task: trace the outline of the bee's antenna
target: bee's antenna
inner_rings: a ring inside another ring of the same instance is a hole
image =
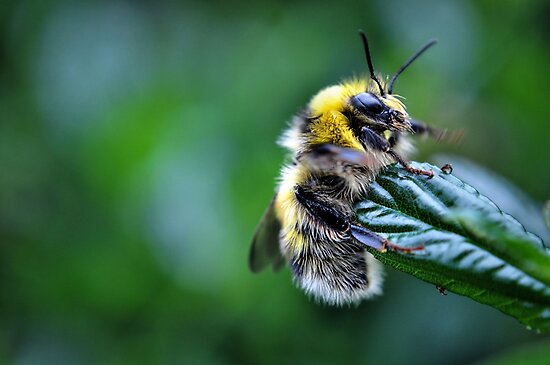
[[[373,66],[369,49],[367,37],[363,30],[359,30],[359,33],[362,39],[364,46],[367,61],[370,73],[370,75],[371,79],[375,81],[379,88],[381,96],[385,94],[383,89],[379,81],[376,77],[374,73],[374,69]]]
[[[414,61],[423,53],[432,46],[437,43],[437,39],[432,39],[422,47],[407,60],[398,70],[391,79],[388,89],[388,94],[392,94],[392,92],[393,86],[398,76]]]

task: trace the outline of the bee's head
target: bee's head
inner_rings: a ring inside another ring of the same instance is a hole
[[[394,84],[400,74],[418,57],[430,47],[436,43],[436,40],[431,40],[419,50],[402,65],[387,84],[382,81],[375,75],[371,57],[367,38],[364,32],[360,30],[360,35],[363,42],[366,58],[370,74],[370,81],[364,91],[357,93],[350,98],[348,106],[354,117],[358,119],[374,130],[382,132],[386,130],[393,131],[411,131],[411,124],[407,113],[403,104],[396,98],[392,94]]]
[[[355,94],[349,98],[346,107],[346,112],[350,117],[352,124],[359,128],[364,126],[372,129],[380,133],[387,131],[400,131],[411,132],[411,125],[408,114],[403,103],[394,96],[387,93],[381,94],[371,87],[366,90]]]
[[[381,78],[375,75],[370,54],[366,35],[360,31],[364,46],[370,74],[370,78],[355,79],[321,90],[310,102],[307,109],[308,113],[298,130],[291,130],[281,139],[282,144],[299,153],[311,151],[322,144],[330,144],[341,147],[365,151],[365,128],[389,140],[396,133],[412,131],[411,121],[403,103],[392,93],[394,84],[399,75],[419,56],[437,41],[431,40],[403,64],[387,83]]]

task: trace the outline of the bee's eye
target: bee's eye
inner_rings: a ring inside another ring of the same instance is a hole
[[[353,97],[351,100],[352,105],[361,111],[371,114],[378,114],[384,110],[384,105],[377,97],[370,93],[363,92]]]

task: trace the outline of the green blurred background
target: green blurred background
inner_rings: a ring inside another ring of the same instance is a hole
[[[415,159],[431,161],[433,152],[455,153],[501,174],[540,202],[550,197],[549,114],[550,3],[546,1],[419,1],[377,0],[321,4],[317,2],[185,2],[180,4],[112,1],[77,3],[65,1],[2,1],[0,13],[0,364],[318,364],[341,363],[372,364],[471,364],[520,345],[550,346],[549,337],[538,335],[494,309],[455,295],[441,296],[433,286],[388,268],[384,296],[352,308],[337,309],[315,304],[292,285],[289,272],[250,274],[246,265],[249,242],[259,218],[273,194],[275,177],[285,154],[274,143],[290,116],[322,87],[367,70],[357,30],[362,27],[369,34],[376,70],[390,74],[428,38],[437,37],[440,42],[399,78],[395,91],[405,97],[410,114],[431,124],[466,131],[464,142],[456,147],[422,141]]]

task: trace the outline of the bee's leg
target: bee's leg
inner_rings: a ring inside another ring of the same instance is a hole
[[[448,130],[444,129],[435,128],[413,119],[409,119],[410,124],[412,129],[415,134],[427,135],[433,138],[438,141],[447,141],[453,143],[458,143],[462,139],[464,132],[463,130],[454,131],[450,132]]]
[[[390,142],[371,129],[367,127],[363,127],[361,130],[362,134],[362,142],[370,147],[375,150],[384,152],[388,152],[391,147]]]
[[[391,149],[391,145],[389,141],[385,139],[381,136],[371,129],[367,127],[363,127],[361,131],[362,131],[362,139],[363,143],[376,150],[387,153],[391,156],[408,171],[415,174],[420,174],[425,175],[430,177],[430,178],[434,176],[433,171],[429,171],[417,169],[410,166],[398,153]]]
[[[349,218],[345,213],[341,212],[325,202],[317,195],[314,192],[308,191],[301,185],[296,185],[295,194],[297,201],[304,206],[308,212],[322,221],[328,226],[336,230],[343,232],[349,230]]]
[[[437,139],[437,135],[440,135],[446,132],[444,130],[440,130],[429,126],[419,121],[413,119],[409,119],[411,126],[412,131],[416,134],[427,135],[429,135]]]
[[[385,252],[389,249],[395,251],[407,253],[411,253],[412,251],[423,250],[424,248],[423,246],[407,247],[403,247],[395,244],[373,232],[361,226],[351,224],[351,233],[354,238],[365,245],[376,249],[381,252]]]
[[[415,174],[429,176],[427,177],[432,178],[434,176],[434,172],[430,170],[423,170],[414,168],[404,159],[396,152],[394,150],[390,150],[386,152],[391,156],[401,165],[408,171]]]

